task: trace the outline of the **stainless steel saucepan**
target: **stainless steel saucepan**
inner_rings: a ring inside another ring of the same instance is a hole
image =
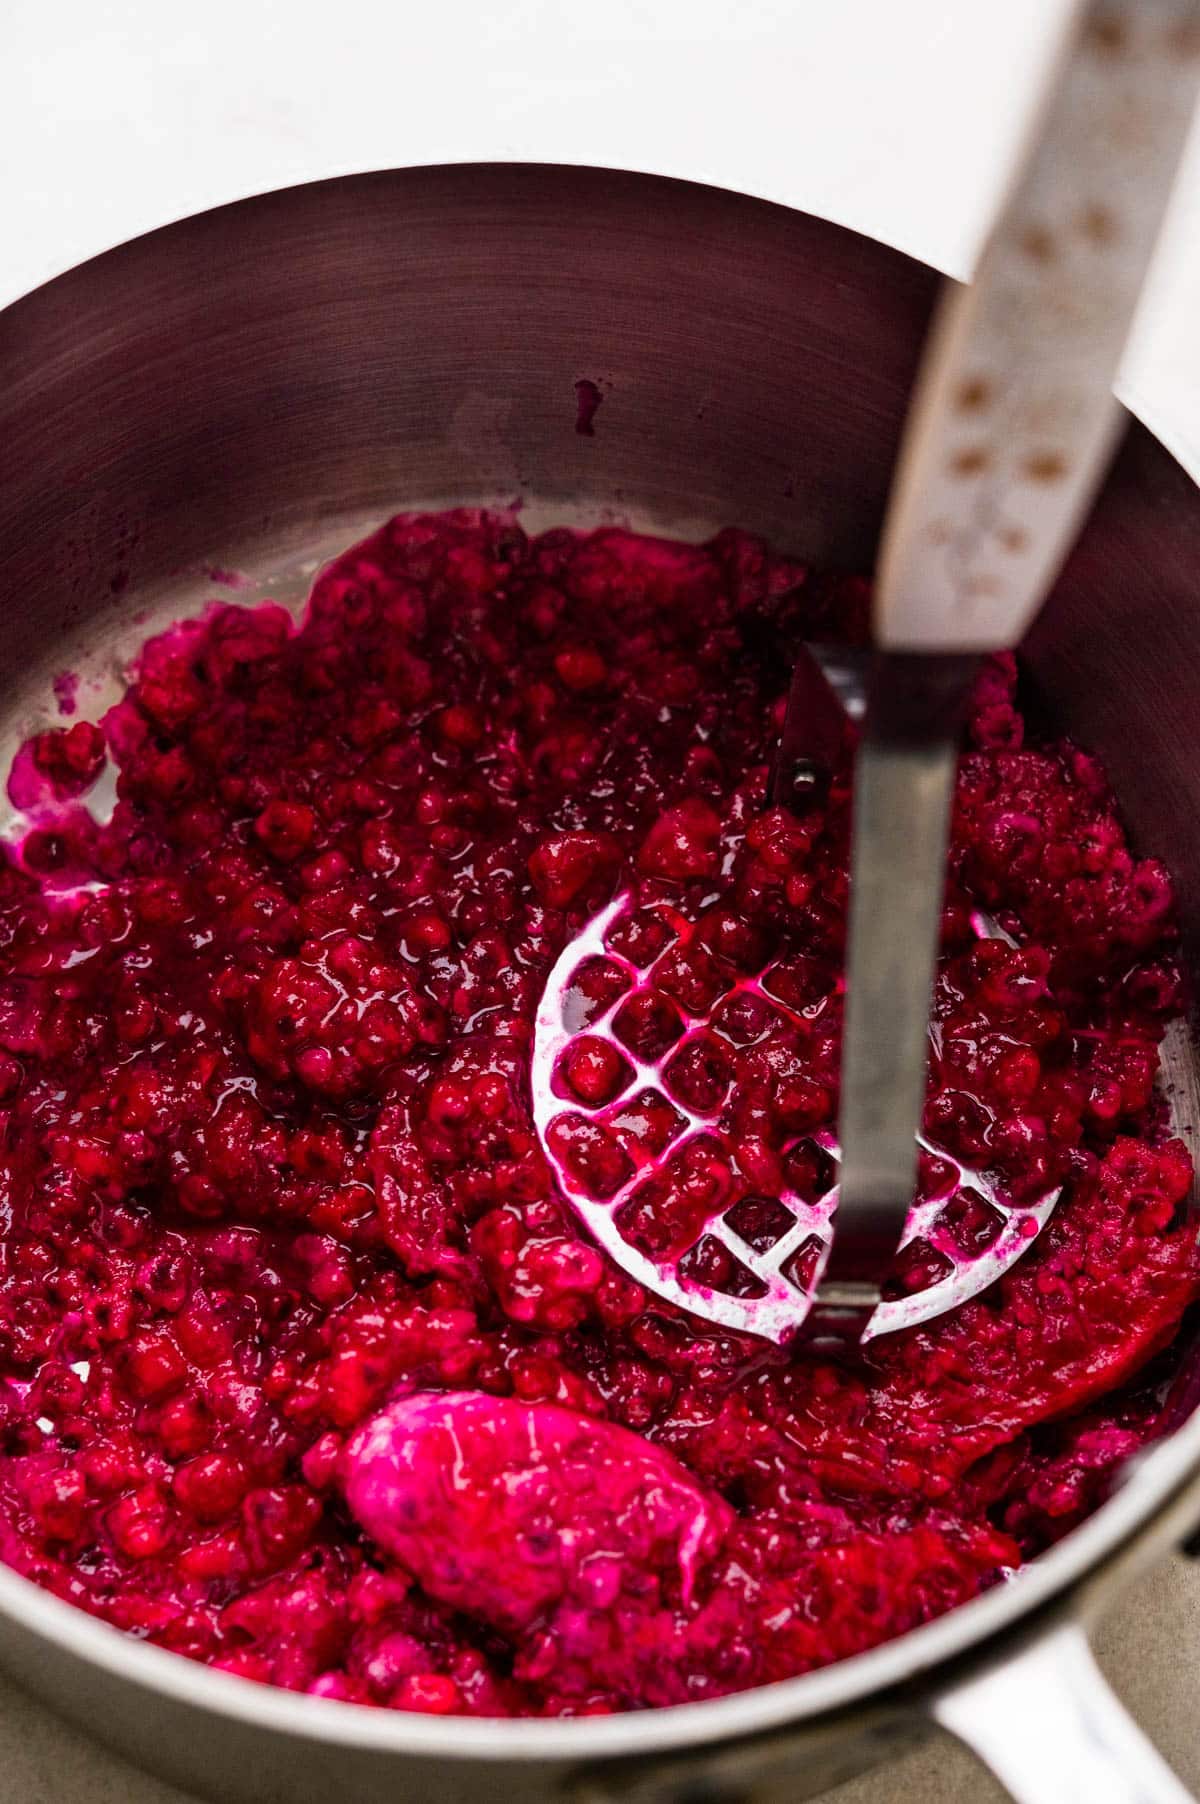
[[[0,754],[37,723],[55,673],[80,668],[108,682],[152,620],[193,610],[213,594],[213,565],[250,574],[241,596],[301,589],[318,558],[399,507],[522,498],[533,524],[613,519],[687,536],[735,523],[819,561],[870,566],[907,394],[937,282],[933,272],[837,226],[728,193],[623,173],[524,165],[402,170],[304,187],[238,204],[153,233],[64,275],[0,314]],[[881,1759],[937,1720],[976,1749],[1024,1804],[1164,1804],[1187,1796],[1102,1684],[1080,1627],[1136,1569],[1179,1543],[1200,1519],[1200,1418],[1182,1412],[1179,1431],[1140,1461],[1104,1508],[1010,1584],[889,1645],[807,1677],[713,1703],[576,1722],[444,1720],[373,1710],[256,1686],[123,1637],[0,1567],[0,1658],[27,1686],[126,1754],[196,1793],[259,1803],[578,1796],[645,1801],[808,1795]],[[1105,758],[1142,849],[1164,856],[1178,877],[1190,950],[1200,950],[1200,502],[1190,477],[1138,426],[1027,650],[1047,714]],[[1190,1046],[1177,1034],[1165,1067],[1181,1129],[1198,1124]],[[577,382],[600,394],[591,435],[576,431]]]

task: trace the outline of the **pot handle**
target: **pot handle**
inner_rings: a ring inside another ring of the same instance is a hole
[[[1102,1676],[1081,1626],[1066,1622],[996,1666],[943,1692],[932,1705],[933,1719],[969,1747],[1019,1804],[1195,1804],[1191,1795],[1140,1729]]]

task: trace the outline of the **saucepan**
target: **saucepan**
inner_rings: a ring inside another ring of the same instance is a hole
[[[55,672],[112,663],[158,616],[190,612],[210,596],[214,564],[246,571],[258,588],[302,585],[325,552],[402,506],[521,502],[533,524],[611,521],[692,537],[733,522],[823,563],[870,567],[908,391],[938,280],[933,271],[833,224],[727,192],[621,172],[534,166],[466,166],[388,172],[270,193],[157,231],[63,275],[0,314],[0,725],[7,747],[34,723]],[[882,1759],[938,1721],[974,1747],[1025,1804],[1163,1804],[1186,1795],[1098,1677],[1085,1625],[1132,1573],[1184,1540],[1200,1518],[1200,1425],[1182,1372],[1177,1430],[1128,1469],[1108,1502],[1012,1582],[893,1643],[812,1675],[723,1700],[617,1717],[545,1722],[435,1719],[298,1696],[216,1672],[124,1637],[0,1567],[0,1657],[25,1685],[136,1761],[206,1797],[280,1801],[587,1797],[666,1801],[811,1794]],[[1025,652],[1041,707],[1105,758],[1141,849],[1167,858],[1178,880],[1189,952],[1200,950],[1200,494],[1163,446],[1135,422],[1096,512]],[[1188,1036],[1177,1034],[1164,1070],[1180,1130],[1198,1125]]]

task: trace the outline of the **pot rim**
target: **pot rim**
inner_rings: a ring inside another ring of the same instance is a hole
[[[166,1649],[138,1641],[0,1564],[0,1611],[66,1653],[179,1703],[292,1738],[401,1755],[435,1756],[442,1760],[572,1764],[680,1752],[781,1730],[932,1676],[939,1667],[1001,1637],[1056,1601],[1063,1601],[1163,1515],[1200,1469],[1200,1416],[1198,1411],[1168,1439],[1133,1463],[1123,1487],[1066,1538],[1001,1586],[898,1638],[814,1672],[717,1699],[608,1716],[567,1719],[434,1717],[293,1692],[207,1667]]]
[[[788,1728],[932,1677],[938,1668],[1004,1635],[1057,1601],[1061,1603],[1147,1531],[1200,1473],[1200,1409],[1171,1435],[1132,1463],[1119,1490],[1078,1527],[1004,1584],[895,1639],[814,1672],[717,1699],[613,1715],[570,1719],[437,1717],[311,1696],[221,1672],[163,1648],[137,1641],[0,1563],[0,1613],[67,1655],[187,1707],[301,1741],[445,1761],[564,1765],[683,1752]],[[300,188],[355,188],[394,175],[458,175],[467,180],[489,164],[464,162],[372,171],[264,191],[187,218],[236,214]],[[650,189],[712,190],[759,207],[800,214],[804,211],[711,184],[598,165],[573,166],[583,178],[612,177]],[[32,298],[69,284],[75,274],[120,255],[120,244],[67,270],[0,309],[0,319]],[[895,247],[820,215],[807,216],[834,231],[893,252]],[[519,177],[562,166],[516,162],[502,166]],[[187,219],[168,223],[127,243],[163,237],[186,223]]]

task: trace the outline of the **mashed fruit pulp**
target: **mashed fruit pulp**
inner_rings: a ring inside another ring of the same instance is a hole
[[[717,1330],[645,1293],[591,1244],[557,1192],[531,1121],[527,1060],[546,973],[571,937],[623,885],[699,925],[671,976],[678,999],[778,946],[802,1003],[785,1035],[737,1022],[680,1064],[679,1084],[705,1085],[721,1060],[739,1109],[729,1195],[752,1234],[782,1176],[801,1195],[829,1182],[814,1138],[835,1123],[850,766],[787,811],[764,803],[795,639],[862,631],[864,586],[807,572],[734,531],[696,549],[611,531],[526,537],[512,518],[462,513],[395,520],[321,574],[300,627],[279,607],[214,607],[144,647],[124,698],[104,719],[38,735],[16,759],[10,789],[34,823],[0,868],[0,1102],[4,1162],[0,1273],[0,1554],[19,1572],[131,1633],[226,1670],[316,1694],[430,1712],[569,1714],[687,1701],[802,1672],[897,1634],[991,1586],[1078,1521],[1162,1418],[1166,1349],[1199,1285],[1187,1150],[1169,1135],[1155,1084],[1158,1042],[1180,1005],[1170,887],[1161,866],[1131,855],[1100,769],[1073,745],[1027,741],[1007,662],[979,682],[958,783],[926,1123],[928,1137],[1020,1198],[1065,1186],[1051,1223],[1007,1276],[952,1316],[875,1342],[858,1365]],[[705,1212],[711,1173],[665,1164],[641,1202],[636,1232],[680,1245]],[[632,1110],[620,1133],[578,1148],[579,1172],[602,1192],[608,1162],[654,1143],[654,1109]],[[980,1198],[961,1193],[944,1218],[967,1247],[996,1231]],[[614,1075],[584,1043],[566,1080],[591,1101]],[[109,756],[118,769],[116,810],[101,824],[82,800]],[[918,1243],[895,1271],[900,1290],[926,1283],[935,1254]],[[697,1271],[717,1289],[738,1281],[697,1243]],[[981,907],[1017,942],[974,935]]]

